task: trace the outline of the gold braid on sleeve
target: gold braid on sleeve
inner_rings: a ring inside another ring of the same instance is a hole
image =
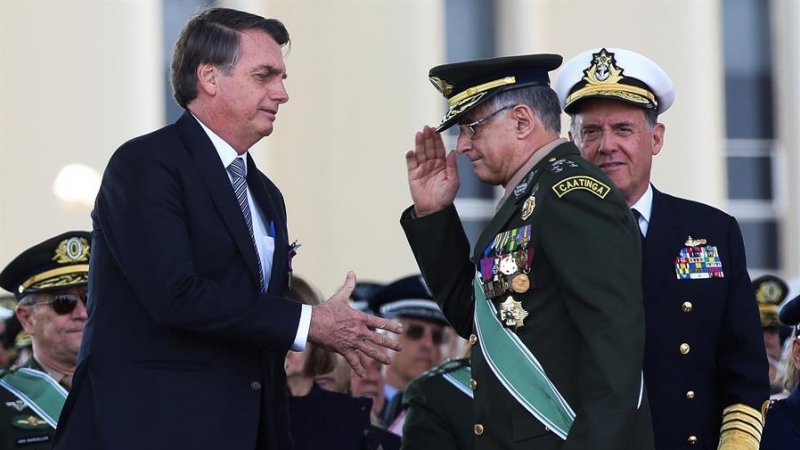
[[[718,450],[758,450],[759,448],[765,418],[763,413],[753,408],[743,404],[734,404],[724,409]]]

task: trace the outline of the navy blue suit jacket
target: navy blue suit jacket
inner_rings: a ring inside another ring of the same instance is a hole
[[[796,449],[800,448],[800,388],[796,387],[791,394],[785,399],[775,401],[770,407],[763,433],[760,450],[781,450]]]
[[[653,420],[654,436],[657,450],[669,450],[685,447],[691,435],[696,438],[695,449],[717,449],[723,408],[740,402],[759,411],[769,396],[768,368],[756,301],[746,266],[744,244],[737,221],[733,217],[707,205],[663,194],[654,188],[652,213],[643,251],[643,287],[645,304],[646,340],[644,371]],[[706,239],[707,245],[716,246],[722,262],[723,278],[699,279],[676,279],[675,261],[689,236],[695,239]],[[681,344],[688,344],[687,353],[681,353]]]
[[[254,450],[258,439],[263,449],[291,449],[285,388],[284,357],[296,334],[302,305],[284,298],[288,280],[286,215],[282,196],[274,184],[256,168],[252,158],[248,158],[248,187],[268,220],[274,222],[276,231],[273,267],[267,293],[260,293],[257,255],[225,169],[209,138],[188,111],[174,124],[126,143],[115,152],[107,167],[92,215],[94,223],[88,309],[90,318],[85,330],[72,390],[59,421],[55,448],[63,450],[216,448]]]

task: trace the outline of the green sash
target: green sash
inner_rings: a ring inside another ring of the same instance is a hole
[[[470,367],[466,366],[446,373],[442,375],[444,379],[450,383],[459,390],[471,398],[473,398],[473,392],[470,386],[471,372]]]
[[[55,429],[68,392],[46,373],[31,368],[21,368],[6,375],[0,380],[0,384],[17,397],[24,402],[52,427]]]
[[[545,373],[541,365],[517,335],[501,325],[497,317],[497,312],[493,303],[487,300],[483,291],[480,276],[477,272],[474,283],[475,301],[475,325],[481,348],[487,362],[497,378],[514,398],[529,412],[561,438],[565,440],[576,415]]]

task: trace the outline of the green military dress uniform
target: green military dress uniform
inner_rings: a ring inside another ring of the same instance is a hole
[[[450,360],[424,373],[410,382],[404,391],[402,400],[406,414],[403,429],[401,450],[424,450],[428,449],[447,450],[470,450],[474,448],[472,394],[470,384],[471,373],[468,358]]]
[[[51,448],[55,430],[46,420],[17,395],[9,390],[2,382],[7,376],[22,368],[27,368],[42,372],[46,376],[50,377],[32,356],[23,366],[0,371],[0,450],[24,449],[29,450],[47,450]]]
[[[644,349],[644,317],[641,286],[641,247],[638,226],[622,196],[600,170],[582,158],[574,144],[563,142],[534,165],[484,229],[470,258],[469,243],[454,205],[417,219],[409,207],[400,220],[425,280],[457,333],[473,342],[472,365],[474,384],[474,431],[476,449],[541,449],[652,450],[652,426],[641,374]],[[551,382],[576,415],[565,440],[558,436],[519,403],[493,372],[473,324],[476,301],[472,283],[477,269],[481,272],[487,293],[497,308],[510,297],[516,303],[516,322],[509,327],[536,359]],[[506,240],[516,241],[517,246],[530,250],[531,261],[526,276],[529,287],[510,288],[520,271],[496,281],[482,269],[505,257]]]

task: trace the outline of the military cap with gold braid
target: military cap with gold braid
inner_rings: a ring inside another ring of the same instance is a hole
[[[605,98],[623,101],[645,109],[656,109],[659,115],[670,107],[674,100],[674,87],[672,81],[660,66],[648,58],[638,53],[623,49],[606,47],[586,51],[568,60],[560,70],[553,87],[557,93],[562,107],[569,115],[577,112],[575,107],[582,100],[590,98]]]
[[[461,62],[437,66],[429,70],[429,79],[448,101],[448,111],[437,128],[437,132],[443,131],[455,124],[459,117],[501,92],[535,85],[550,86],[549,72],[559,67],[562,61],[562,56],[553,54],[536,54],[493,58]]]
[[[90,233],[83,231],[71,231],[49,239],[25,251],[8,264],[0,274],[0,287],[12,293],[19,299],[30,293],[60,289],[71,286],[88,284],[88,275],[91,237]]]
[[[753,286],[758,304],[760,315],[762,328],[777,328],[783,325],[779,319],[778,314],[780,305],[786,298],[788,294],[788,285],[784,280],[772,275],[765,275],[751,281]]]

